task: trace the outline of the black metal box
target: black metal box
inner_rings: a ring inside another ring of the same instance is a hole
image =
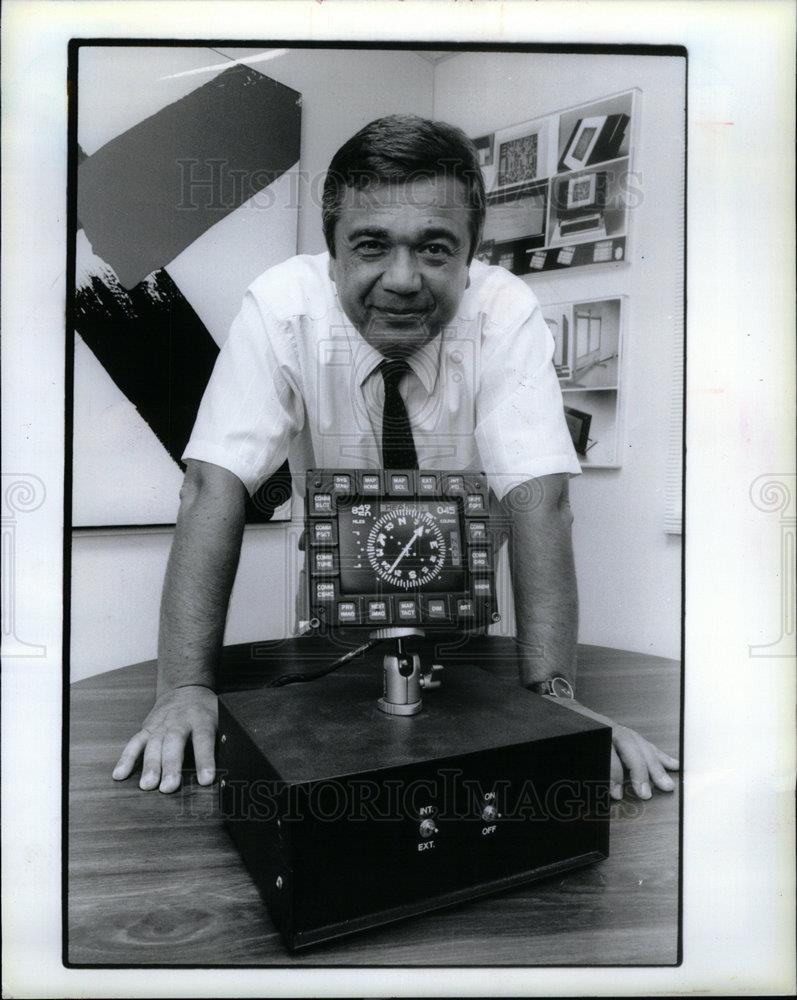
[[[425,696],[423,712],[413,717],[388,716],[376,709],[376,674],[334,674],[314,682],[221,695],[219,720],[221,805],[228,829],[289,948],[293,950],[412,915],[508,888],[608,857],[610,729],[473,666],[448,668],[443,688]]]

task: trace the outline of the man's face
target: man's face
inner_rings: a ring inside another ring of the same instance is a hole
[[[346,315],[367,342],[386,356],[410,354],[432,339],[454,317],[468,281],[468,260],[470,244],[469,217],[464,184],[453,178],[436,177],[384,184],[360,192],[347,187],[335,229],[335,257],[330,259],[330,273]]]

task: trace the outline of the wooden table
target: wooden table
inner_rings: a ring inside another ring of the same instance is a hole
[[[139,791],[137,773],[125,782],[113,782],[110,774],[123,744],[138,727],[153,701],[156,663],[147,661],[76,682],[71,689],[68,835],[67,954],[70,964],[267,966],[668,965],[678,961],[679,793],[657,793],[646,803],[631,797],[612,806],[611,857],[602,863],[497,895],[401,922],[291,956],[284,947],[223,826],[218,809],[216,787],[199,787],[192,777],[173,795]],[[680,712],[679,663],[651,656],[587,646],[579,648],[579,700],[638,730],[666,751],[677,756]],[[252,688],[297,664],[297,640],[227,647],[220,669],[219,687],[224,690]],[[511,677],[514,660],[511,639],[471,638],[463,650],[439,656],[462,656],[493,673]],[[322,662],[330,654],[310,640],[299,640],[304,661]],[[376,669],[371,661],[342,669]]]

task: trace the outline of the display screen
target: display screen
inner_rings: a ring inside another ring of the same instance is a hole
[[[544,192],[537,191],[530,193],[524,191],[511,194],[494,196],[488,199],[483,239],[504,242],[543,234],[545,228],[546,198]]]
[[[461,502],[456,500],[390,500],[357,498],[354,502],[338,508],[340,567],[340,589],[342,594],[440,592],[457,592],[466,590],[467,579],[463,555]]]

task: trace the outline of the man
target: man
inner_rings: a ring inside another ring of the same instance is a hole
[[[651,783],[669,792],[677,763],[636,733],[590,711],[572,699],[576,665],[577,605],[567,478],[580,471],[564,420],[560,390],[551,360],[553,344],[533,293],[519,277],[473,260],[485,214],[485,189],[472,144],[458,128],[410,116],[393,116],[370,123],[337,151],[325,181],[322,217],[329,254],[296,257],[266,272],[252,284],[213,372],[185,456],[187,469],[162,600],[156,704],[122,752],[112,776],[127,779],[143,752],[141,788],[173,792],[180,784],[184,750],[191,739],[199,783],[213,782],[217,712],[214,673],[243,534],[245,501],[289,456],[292,469],[383,466],[382,422],[387,408],[409,421],[411,458],[422,468],[483,469],[512,530],[512,572],[522,684],[613,726],[612,797],[622,798],[624,765],[637,796],[649,798]]]

